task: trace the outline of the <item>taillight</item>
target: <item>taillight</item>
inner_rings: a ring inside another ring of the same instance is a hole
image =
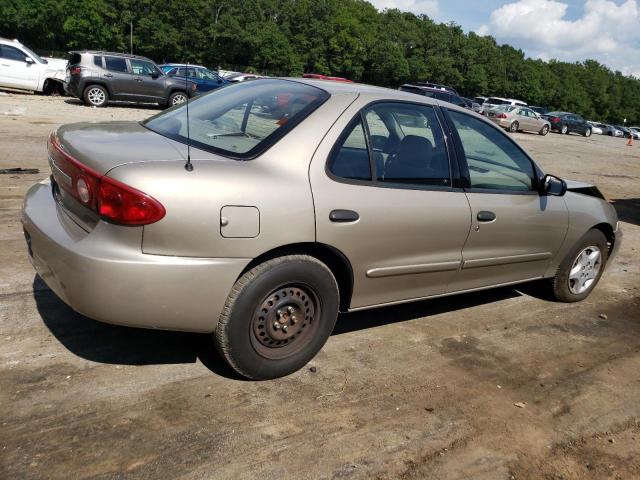
[[[100,182],[97,202],[99,215],[107,221],[123,225],[145,225],[153,223],[163,218],[166,212],[163,206],[156,200],[142,192],[116,180],[103,176]]]
[[[73,66],[69,68],[69,71],[71,75],[79,75],[81,72],[81,67],[79,66]]]
[[[163,218],[166,212],[162,204],[150,196],[136,189],[116,180],[101,174],[79,162],[63,149],[54,133],[49,136],[48,149],[52,164],[52,174],[58,186],[88,208],[95,211],[105,220],[112,223],[123,225],[137,226],[150,224],[158,221]]]
[[[507,117],[508,116],[504,113],[501,113],[496,116],[496,117],[502,119],[506,119]]]
[[[553,117],[549,120],[551,120],[551,122],[556,123],[560,122],[562,120],[558,117]]]

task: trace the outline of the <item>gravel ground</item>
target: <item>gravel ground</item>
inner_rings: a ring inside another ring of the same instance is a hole
[[[27,259],[20,223],[20,206],[27,187],[49,175],[44,148],[47,135],[56,125],[81,120],[142,119],[159,111],[153,108],[112,107],[104,109],[87,108],[72,99],[0,93],[0,168],[38,168],[39,174],[0,174],[0,478],[169,478],[192,479],[228,478],[477,479],[621,479],[640,478],[640,245],[640,145],[626,147],[626,140],[602,137],[514,135],[548,172],[569,178],[596,182],[618,210],[626,236],[620,253],[590,298],[579,304],[551,303],[542,284],[531,284],[342,316],[326,346],[307,368],[281,380],[251,383],[236,377],[210,349],[207,336],[131,329],[100,324],[72,312],[37,278]]]

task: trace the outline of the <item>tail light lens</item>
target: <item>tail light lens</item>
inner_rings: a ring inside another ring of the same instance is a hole
[[[551,122],[556,123],[560,122],[562,120],[558,117],[553,117],[549,120],[551,120]]]
[[[136,189],[116,180],[101,174],[77,161],[61,147],[54,132],[49,138],[48,149],[52,164],[52,174],[58,186],[88,208],[97,212],[103,220],[120,225],[136,226],[147,225],[158,221],[164,217],[166,212],[162,204],[150,196]]]
[[[496,117],[502,119],[506,119],[507,117],[508,116],[504,113],[501,113],[496,116]]]
[[[79,66],[73,66],[69,68],[69,71],[71,75],[79,75],[81,72],[81,67]]]

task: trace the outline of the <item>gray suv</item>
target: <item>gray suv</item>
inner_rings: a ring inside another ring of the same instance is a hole
[[[157,103],[163,106],[172,106],[183,102],[197,93],[197,85],[187,80],[169,77],[152,61],[148,58],[134,55],[96,51],[72,51],[67,69],[66,88],[67,93],[82,99],[87,106],[105,107],[109,101],[121,101],[141,103]]]

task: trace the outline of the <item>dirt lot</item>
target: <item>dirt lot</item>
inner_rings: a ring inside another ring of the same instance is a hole
[[[527,285],[342,316],[331,339],[310,367],[281,380],[251,383],[235,377],[209,348],[207,336],[131,329],[100,324],[72,312],[36,277],[27,259],[20,223],[20,204],[27,187],[49,174],[44,150],[47,134],[58,124],[83,120],[143,119],[158,110],[120,107],[90,109],[70,99],[0,94],[0,169],[14,167],[39,168],[40,174],[0,174],[0,478],[233,478],[524,479],[640,478],[640,145],[627,147],[624,140],[605,137],[515,135],[549,173],[596,182],[618,208],[626,237],[619,256],[588,301],[570,305],[550,302],[541,285]]]

